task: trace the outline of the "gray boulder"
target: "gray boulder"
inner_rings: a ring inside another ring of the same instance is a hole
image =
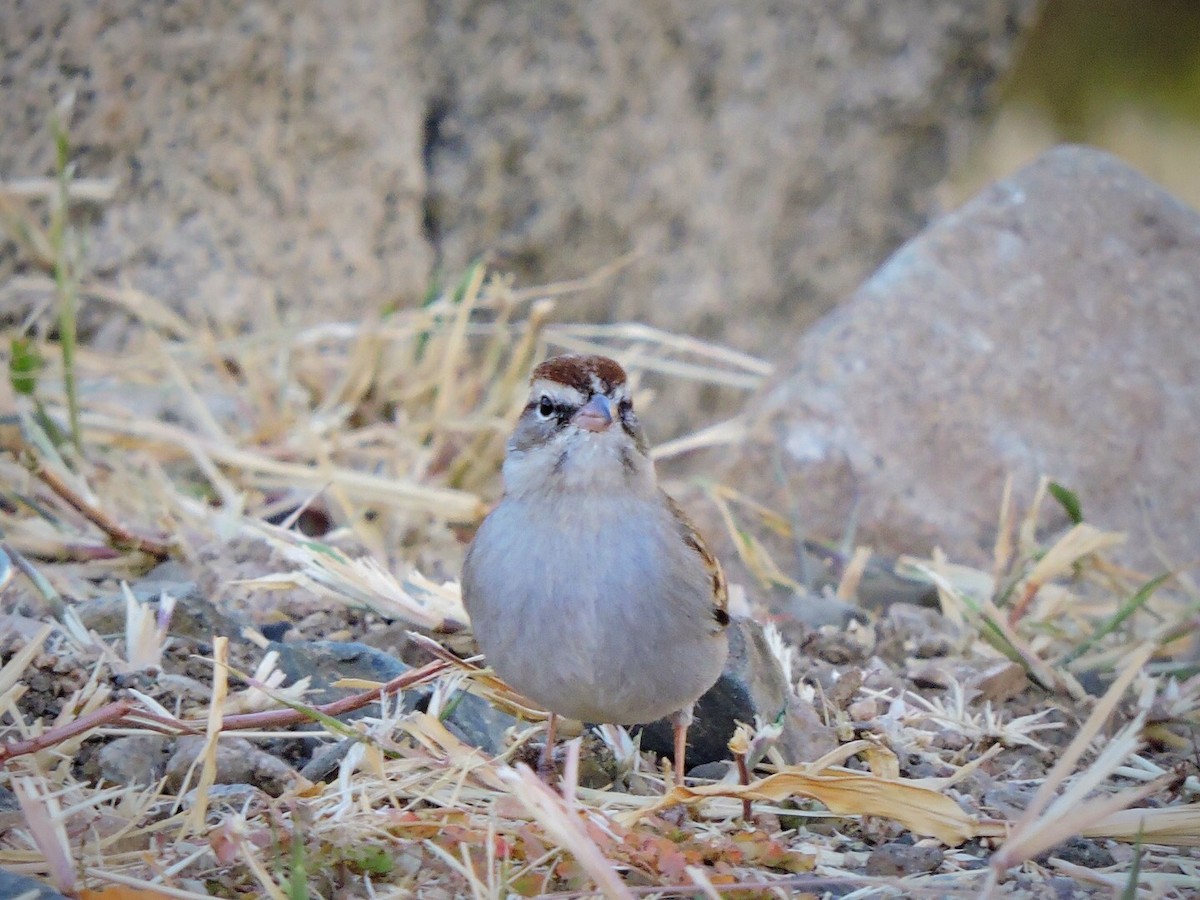
[[[860,540],[884,552],[927,551],[938,544],[959,560],[988,563],[1006,474],[1013,473],[1018,503],[1028,502],[1042,473],[1076,491],[1088,521],[1134,534],[1123,556],[1130,562],[1157,570],[1146,525],[1178,564],[1200,556],[1200,476],[1194,463],[1200,425],[1200,215],[1112,156],[1086,147],[1059,147],[935,223],[899,251],[849,299],[797,342],[775,385],[751,410],[756,439],[731,461],[728,479],[758,497],[773,499],[791,494],[804,527],[817,534],[840,535],[853,500],[859,498]],[[1047,526],[1069,524],[1052,501]]]

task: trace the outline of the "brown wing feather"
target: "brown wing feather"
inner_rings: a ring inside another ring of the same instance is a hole
[[[699,555],[706,570],[709,574],[712,591],[712,616],[719,626],[724,627],[729,624],[728,603],[728,589],[726,579],[720,563],[708,548],[698,530],[677,502],[663,491],[662,494],[679,526],[681,536],[687,545]]]

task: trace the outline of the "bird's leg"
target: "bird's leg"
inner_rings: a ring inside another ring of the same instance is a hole
[[[685,760],[687,725],[677,722],[674,724],[675,784],[680,787],[684,785]]]
[[[555,713],[550,713],[547,724],[545,744],[539,760],[538,773],[543,780],[550,781],[555,774],[554,751],[557,717]]]
[[[691,706],[672,715],[674,731],[674,758],[675,780],[676,786],[682,787],[684,782],[687,730],[693,719]]]

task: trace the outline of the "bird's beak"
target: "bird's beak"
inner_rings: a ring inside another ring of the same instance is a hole
[[[606,431],[611,425],[613,421],[613,411],[612,404],[608,397],[602,394],[595,394],[575,415],[573,419],[574,424],[585,430],[598,433]]]

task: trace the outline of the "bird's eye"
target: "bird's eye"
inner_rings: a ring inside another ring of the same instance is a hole
[[[555,414],[555,405],[548,395],[543,394],[540,399],[538,404],[537,411],[540,418],[544,420],[550,419]]]
[[[618,411],[620,415],[624,416],[632,411],[632,404],[630,400],[626,398],[627,399],[622,399],[618,405]]]

